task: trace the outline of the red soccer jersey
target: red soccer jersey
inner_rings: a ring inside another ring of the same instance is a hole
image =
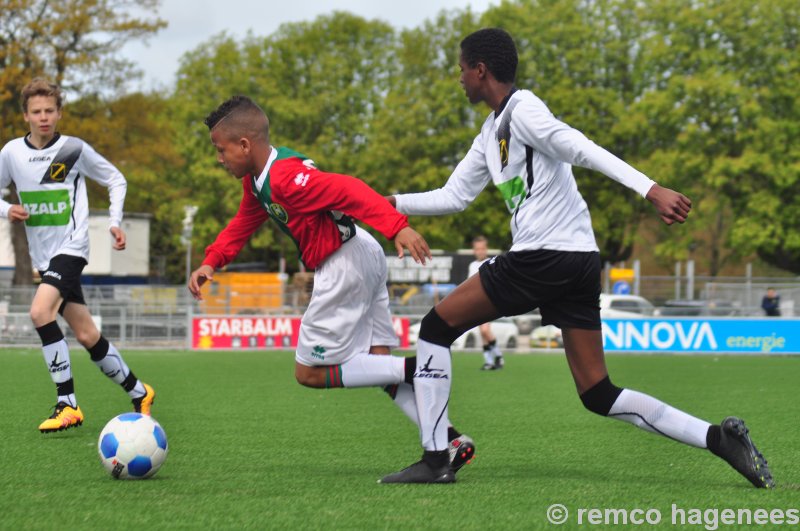
[[[252,235],[269,216],[294,240],[299,250],[301,259],[308,268],[315,268],[354,234],[355,228],[350,217],[360,220],[379,231],[388,239],[393,239],[400,230],[408,225],[407,217],[396,211],[386,199],[357,178],[346,175],[322,172],[315,168],[311,160],[287,148],[277,148],[277,157],[271,157],[266,169],[266,176],[259,191],[257,184],[258,177],[248,176],[243,178],[243,196],[237,213],[220,233],[214,242],[206,248],[203,264],[217,269],[231,262]]]

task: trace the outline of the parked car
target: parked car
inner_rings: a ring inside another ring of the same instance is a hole
[[[638,318],[659,315],[659,313],[652,303],[640,296],[634,295],[608,294],[600,294],[600,308],[601,318],[615,319]]]
[[[723,300],[668,300],[660,310],[661,316],[734,316],[741,315],[741,309],[733,304],[731,301]]]
[[[601,318],[616,319],[638,318],[659,315],[659,310],[646,299],[640,296],[615,294],[600,294],[600,308]],[[561,330],[553,325],[535,327],[531,333],[531,347],[563,347],[563,339]]]
[[[517,348],[519,332],[517,325],[509,318],[501,318],[492,322],[492,331],[497,339],[497,344],[502,349],[511,350]],[[451,348],[455,350],[477,348],[482,348],[482,342],[479,327],[475,327],[456,339]],[[410,344],[415,345],[418,339],[420,326],[419,321],[409,327],[409,340]]]
[[[537,327],[531,332],[530,341],[532,347],[543,347],[548,348],[563,347],[563,339],[561,330],[554,325],[547,325]]]

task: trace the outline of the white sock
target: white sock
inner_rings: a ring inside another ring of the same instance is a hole
[[[103,358],[94,362],[99,369],[115,383],[122,385],[131,372],[121,355],[114,345],[108,342],[108,351]],[[127,391],[131,398],[139,398],[145,395],[146,391],[141,381],[137,379],[133,388]]]
[[[495,355],[492,348],[487,348],[489,349],[484,348],[483,353],[484,359],[486,364],[490,364],[490,365],[494,364],[494,357]]]
[[[358,387],[384,386],[403,382],[405,375],[405,357],[382,355],[358,354],[340,366],[342,386],[351,388]]]
[[[59,389],[62,385],[72,379],[71,366],[69,348],[65,339],[63,339],[42,347],[44,358],[52,380]],[[77,405],[74,392],[70,392],[62,394],[58,392],[57,402],[63,402],[69,404],[73,407]]]
[[[394,402],[401,410],[415,425],[419,427],[419,420],[413,386],[405,382],[396,384],[396,390],[393,399]]]
[[[646,394],[628,389],[623,389],[609,412],[608,416],[631,423],[647,431],[665,436],[695,447],[706,448],[706,437],[710,424],[664,403]]]
[[[414,376],[414,389],[417,406],[418,418],[420,422],[420,435],[423,448],[429,451],[442,451],[448,448],[447,430],[448,426],[448,407],[451,384],[451,356],[449,348],[444,347],[419,339],[417,345],[417,366]]]

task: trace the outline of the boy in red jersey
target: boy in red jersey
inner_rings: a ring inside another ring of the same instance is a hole
[[[311,301],[302,319],[296,354],[296,379],[301,385],[317,388],[383,386],[408,417],[418,424],[417,402],[412,388],[416,359],[385,355],[398,343],[392,324],[386,287],[387,269],[383,250],[376,240],[353,222],[353,218],[363,221],[394,241],[399,257],[407,249],[415,261],[423,263],[432,255],[425,240],[408,225],[407,217],[397,212],[386,199],[356,177],[319,171],[310,159],[285,147],[275,148],[269,144],[269,121],[263,110],[246,96],[235,96],[225,102],[205,119],[218,160],[232,174],[243,181],[243,194],[238,212],[208,248],[203,263],[190,277],[188,287],[195,298],[201,299],[201,286],[213,277],[214,270],[231,262],[251,236],[267,218],[272,218],[295,242],[305,265],[316,270]],[[441,482],[455,481],[454,471],[470,461],[475,451],[472,440],[449,427],[449,449],[442,452],[452,463],[441,475]]]

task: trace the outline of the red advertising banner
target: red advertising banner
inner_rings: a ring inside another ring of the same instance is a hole
[[[191,345],[193,349],[228,349],[251,348],[295,348],[297,344],[301,320],[300,317],[254,316],[203,316],[192,318],[192,341]],[[393,325],[400,341],[400,348],[409,347],[409,319],[404,317],[393,317]]]

